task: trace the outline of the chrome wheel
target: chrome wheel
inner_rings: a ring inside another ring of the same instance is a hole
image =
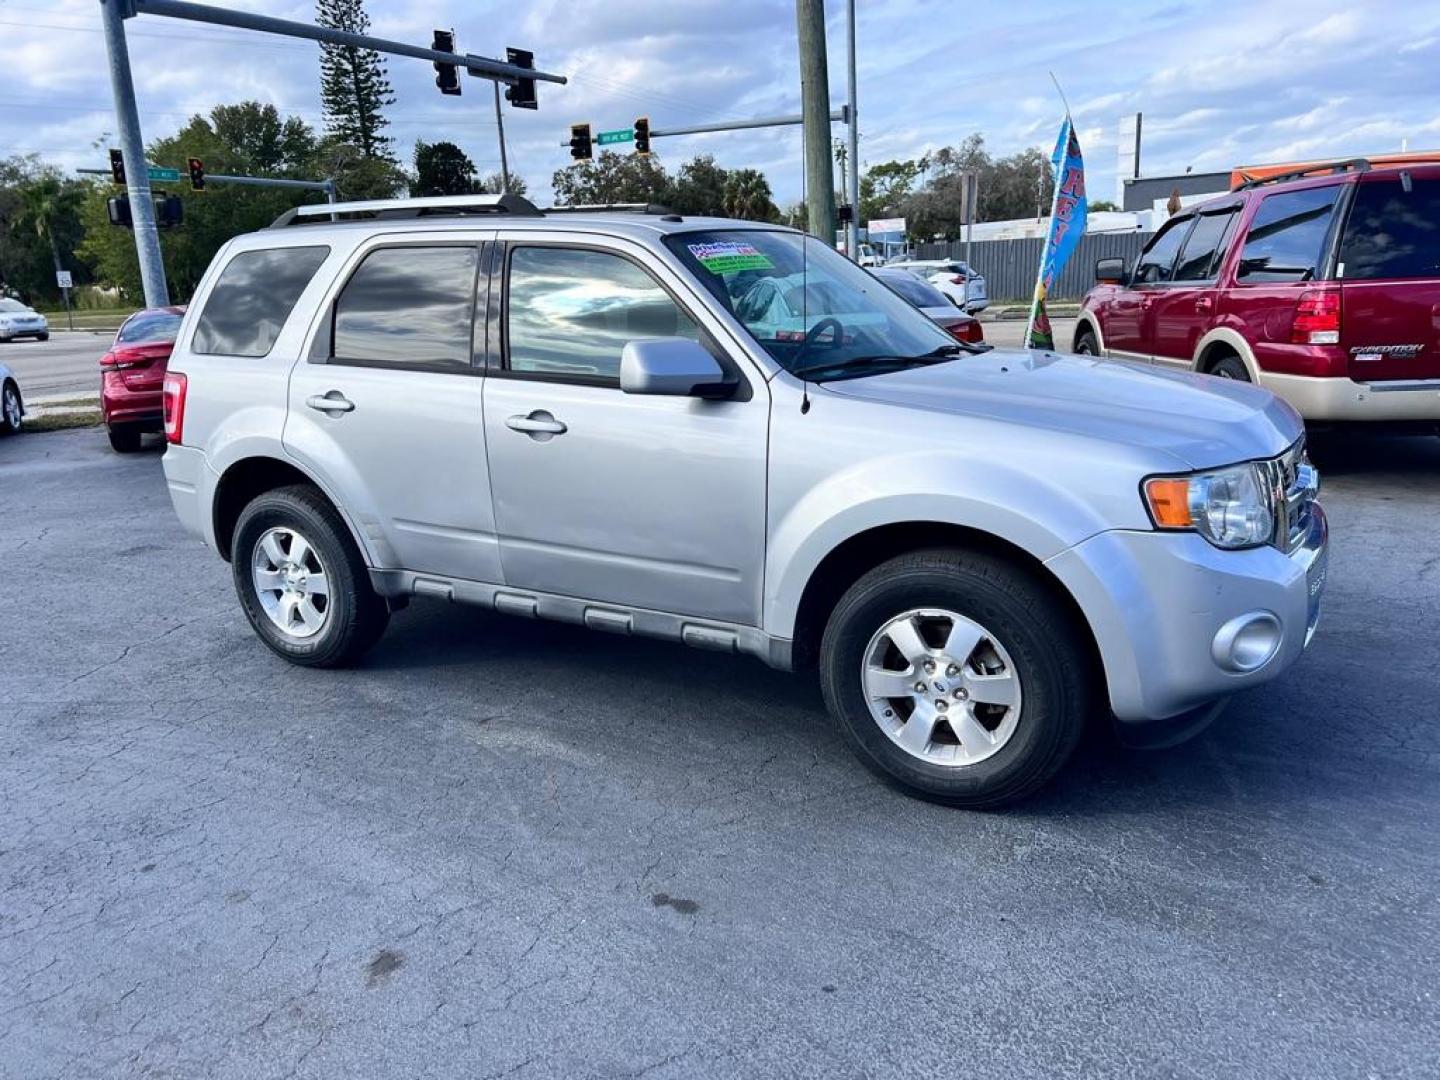
[[[278,527],[266,531],[256,543],[251,560],[252,580],[260,605],[273,624],[284,634],[295,639],[311,638],[324,628],[330,609],[328,579],[325,569],[312,545],[301,534],[290,528]]]
[[[5,386],[3,393],[3,403],[0,403],[0,409],[3,409],[3,421],[11,432],[20,430],[22,420],[20,400],[17,392],[13,386]]]
[[[889,621],[873,635],[863,654],[861,677],[871,716],[891,740],[909,754],[928,763],[956,768],[973,765],[994,755],[1010,741],[1018,724],[1022,708],[1021,681],[1009,653],[994,635],[974,621],[951,611],[927,608],[910,610]]]

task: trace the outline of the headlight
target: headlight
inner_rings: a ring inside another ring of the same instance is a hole
[[[1158,528],[1195,530],[1217,547],[1229,549],[1252,547],[1270,542],[1275,529],[1275,512],[1270,492],[1260,468],[1253,463],[1180,477],[1154,477],[1145,482],[1143,490],[1152,519]]]

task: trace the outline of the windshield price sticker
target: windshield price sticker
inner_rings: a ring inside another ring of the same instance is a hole
[[[737,242],[717,242],[687,245],[689,250],[707,271],[719,275],[746,270],[774,269],[774,264],[770,258],[749,243]]]

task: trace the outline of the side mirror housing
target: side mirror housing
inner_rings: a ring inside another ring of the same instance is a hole
[[[1127,278],[1127,269],[1126,260],[1117,257],[1098,259],[1095,268],[1095,274],[1097,282],[1103,284],[1114,284],[1125,285]]]
[[[696,340],[680,337],[637,340],[628,343],[623,347],[620,370],[620,386],[624,393],[675,396],[723,397],[729,395],[734,385],[718,361]]]

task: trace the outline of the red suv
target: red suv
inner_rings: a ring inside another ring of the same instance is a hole
[[[181,306],[144,309],[129,317],[121,326],[111,347],[101,358],[101,407],[112,447],[118,452],[132,452],[139,449],[142,433],[162,431],[162,382],[185,308]]]
[[[1243,183],[1234,192],[1176,214],[1151,240],[1131,268],[1118,258],[1098,261],[1098,284],[1085,299],[1073,342],[1075,352],[1155,362],[1258,383],[1291,403],[1309,421],[1440,422],[1440,162],[1378,167],[1357,159]]]

